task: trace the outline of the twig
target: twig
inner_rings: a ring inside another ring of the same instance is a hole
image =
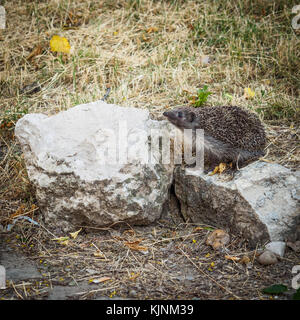
[[[114,289],[118,286],[113,286],[111,287],[104,288],[92,290],[91,291],[81,292],[75,293],[75,295],[81,295],[89,293],[93,293],[103,291]]]
[[[55,238],[57,238],[57,236],[55,235],[46,228],[41,224],[39,225],[44,229]]]
[[[21,294],[20,295],[13,283],[13,281],[11,281],[12,286],[18,297],[23,300],[23,298]],[[23,286],[23,284],[20,285]]]
[[[25,297],[27,297],[26,286],[25,288],[24,280],[22,283],[23,287],[23,289]]]
[[[200,235],[200,233],[193,233],[186,235],[182,235],[176,236],[169,238],[167,238],[160,240],[155,241],[151,244],[148,246],[150,247],[162,242],[169,241],[177,239],[183,238],[183,239],[195,236]]]

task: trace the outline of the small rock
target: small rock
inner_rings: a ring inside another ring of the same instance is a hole
[[[134,290],[130,290],[129,295],[131,298],[136,298],[137,296],[137,292]]]
[[[285,249],[286,247],[286,243],[282,241],[273,241],[266,245],[266,249],[282,257],[284,256]]]
[[[87,268],[86,271],[87,272],[90,274],[95,274],[99,272],[93,269]]]
[[[260,264],[265,265],[269,265],[274,264],[278,262],[278,260],[275,254],[272,252],[268,250],[265,250],[257,259]]]
[[[149,251],[147,250],[140,250],[139,252],[145,255],[148,255],[149,253]]]

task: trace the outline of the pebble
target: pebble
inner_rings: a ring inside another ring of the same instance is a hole
[[[136,298],[137,296],[137,292],[136,291],[132,289],[132,290],[129,291],[129,296],[132,298]]]
[[[265,265],[269,265],[274,264],[278,262],[278,260],[275,254],[272,252],[268,250],[265,250],[257,259],[260,264]]]

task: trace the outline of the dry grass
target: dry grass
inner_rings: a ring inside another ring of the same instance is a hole
[[[147,108],[158,118],[163,109],[180,105],[188,105],[191,97],[206,84],[212,93],[208,100],[208,105],[229,104],[244,106],[257,112],[267,125],[269,140],[267,160],[277,162],[292,168],[299,168],[300,158],[299,138],[300,88],[300,31],[291,29],[292,16],[291,9],[298,1],[277,0],[275,4],[268,0],[207,1],[137,1],[56,0],[48,1],[18,0],[0,1],[7,9],[7,28],[0,32],[0,222],[6,221],[19,209],[20,214],[32,213],[35,200],[25,169],[20,151],[13,137],[14,123],[23,115],[29,112],[56,113],[80,103],[90,102],[102,98],[108,85],[112,90],[107,102],[123,105]],[[70,56],[50,52],[49,41],[54,34],[67,37],[72,47]],[[256,92],[254,99],[246,99],[243,92],[247,86]],[[203,56],[209,56],[212,61],[208,64],[202,63]],[[32,85],[39,88],[31,91],[27,88]]]
[[[259,112],[263,119],[285,119],[291,121],[298,121],[300,80],[299,71],[299,32],[291,28],[292,4],[277,8],[265,1],[257,0],[258,6],[254,7],[253,1],[239,1],[223,4],[213,1],[57,1],[10,1],[6,2],[8,28],[2,31],[0,57],[2,64],[0,76],[1,101],[2,109],[41,112],[56,112],[79,103],[92,101],[101,98],[108,84],[112,89],[109,102],[152,109],[156,106],[162,107],[188,104],[188,96],[196,93],[197,88],[207,84],[213,94],[208,104],[234,104],[243,105]],[[53,34],[64,36],[71,42],[72,54],[64,59],[50,52],[49,41]],[[41,84],[43,90],[33,95],[20,94],[21,88],[37,81]],[[246,86],[256,91],[255,99],[246,101],[243,95],[243,90]],[[201,65],[202,55],[209,55],[213,61],[210,65]],[[30,59],[26,59],[38,44],[42,52]],[[225,93],[231,94],[231,99]]]

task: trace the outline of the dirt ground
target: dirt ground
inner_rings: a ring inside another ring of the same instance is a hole
[[[117,226],[103,230],[89,230],[87,234],[83,229],[75,239],[70,238],[67,242],[54,240],[56,230],[51,231],[42,227],[32,226],[26,223],[17,224],[10,233],[1,233],[0,242],[0,263],[7,267],[7,289],[0,291],[1,299],[115,299],[181,299],[185,300],[220,299],[289,300],[295,292],[291,287],[292,267],[299,262],[299,255],[287,248],[285,256],[276,265],[262,266],[257,262],[256,255],[259,250],[249,250],[245,241],[232,235],[230,243],[225,250],[215,251],[205,244],[206,237],[212,231],[211,227],[181,223],[176,226],[167,219],[146,227]],[[263,294],[261,290],[274,284],[284,284],[290,289],[282,295]],[[249,264],[241,264],[226,258],[227,256],[236,257],[249,257]]]

